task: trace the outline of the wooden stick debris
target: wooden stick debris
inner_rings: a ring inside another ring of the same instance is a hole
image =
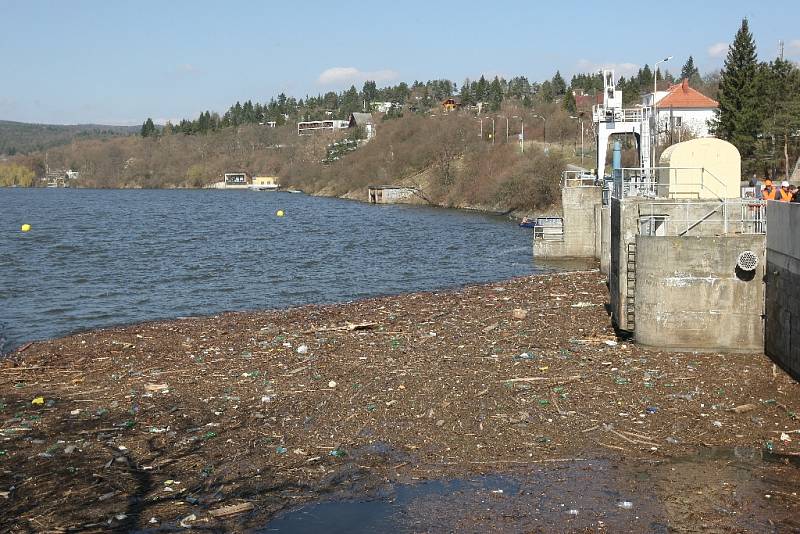
[[[210,510],[209,514],[216,518],[222,518],[254,510],[254,504],[249,502],[227,506]]]

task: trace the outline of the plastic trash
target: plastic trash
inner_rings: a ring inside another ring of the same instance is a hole
[[[301,344],[296,350],[297,353],[300,354],[306,354],[308,351],[308,346],[304,344]]]
[[[334,449],[329,452],[329,455],[336,458],[342,458],[347,456],[346,452],[342,450],[337,448],[338,449]]]
[[[40,396],[36,397],[31,401],[32,406],[33,405],[43,405],[45,404],[45,400],[44,397]]]
[[[618,507],[624,509],[632,509],[633,507],[633,503],[629,501],[621,501],[618,503]]]

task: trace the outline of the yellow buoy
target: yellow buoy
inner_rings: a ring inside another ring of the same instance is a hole
[[[276,216],[279,217],[283,217],[285,214],[283,210],[279,210],[276,212]]]
[[[21,226],[21,231],[24,232],[29,232],[31,229],[31,225],[26,223]]]

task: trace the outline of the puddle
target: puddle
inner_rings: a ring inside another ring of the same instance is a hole
[[[436,531],[462,532],[577,531],[594,530],[664,532],[697,528],[704,525],[714,530],[777,531],[800,528],[796,519],[800,514],[800,471],[782,458],[751,448],[723,449],[703,449],[695,455],[667,461],[614,462],[607,460],[590,460],[561,464],[533,465],[525,472],[493,474],[468,478],[424,481],[411,484],[386,484],[373,491],[309,504],[280,514],[256,533],[294,533],[324,531],[330,533],[415,532]]]
[[[529,529],[568,530],[617,525],[622,528],[666,533],[667,526],[659,523],[660,507],[656,496],[642,494],[635,488],[636,480],[622,481],[616,468],[605,461],[585,461],[519,475],[489,475],[465,479],[438,480],[388,486],[378,498],[314,503],[278,516],[258,533],[295,533],[321,531],[332,533],[413,532],[428,531],[484,531],[488,529],[517,531]],[[631,503],[629,507],[619,506],[625,502]]]

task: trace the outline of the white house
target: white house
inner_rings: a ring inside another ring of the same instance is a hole
[[[332,119],[330,120],[297,122],[298,135],[310,135],[319,132],[333,132],[339,130],[345,129],[349,127],[349,121],[345,120]]]
[[[674,135],[676,141],[681,141],[680,136],[688,132],[695,137],[710,137],[708,121],[714,118],[714,111],[718,106],[718,102],[689,87],[688,80],[684,79],[680,84],[673,85],[667,91],[659,91],[655,93],[656,98],[658,129],[661,139]],[[647,107],[652,106],[653,98],[653,92],[644,96],[642,104]]]

